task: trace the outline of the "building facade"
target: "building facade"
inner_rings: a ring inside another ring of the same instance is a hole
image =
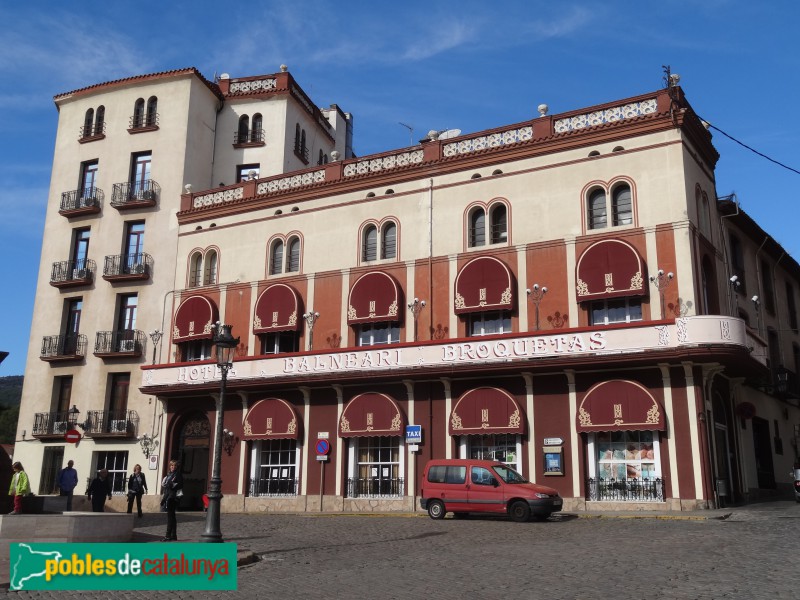
[[[215,122],[235,131],[234,142],[209,142],[214,160],[176,177],[163,267],[169,279],[146,306],[163,334],[151,360],[127,358],[132,383],[127,405],[149,416],[144,427],[160,445],[152,465],[160,474],[171,457],[183,460],[186,508],[199,508],[209,482],[217,405],[222,402],[225,432],[221,441],[224,511],[414,510],[423,466],[430,457],[488,457],[511,465],[531,480],[557,488],[568,509],[696,509],[789,492],[796,444],[798,347],[796,299],[800,267],[729,198],[717,198],[714,175],[718,154],[679,86],[550,117],[542,105],[538,119],[445,140],[434,134],[418,146],[357,158],[351,151],[351,119],[339,110],[318,111],[284,74],[209,83],[193,72],[189,78],[213,106],[224,106]],[[223,397],[213,353],[214,324],[229,323],[240,342]],[[257,159],[263,126],[284,127],[282,160]],[[114,380],[102,351],[96,359],[70,363],[74,380],[97,370]],[[44,391],[62,376],[54,364],[30,357]],[[274,117],[263,102],[274,101],[273,85],[289,91],[284,112]],[[40,438],[24,447],[34,457],[66,444]],[[51,319],[70,319],[70,307],[50,301]],[[109,407],[109,398],[86,395],[86,405]],[[37,300],[37,319],[48,280],[44,271]],[[186,137],[199,136],[189,117]],[[187,158],[204,146],[187,143]]]

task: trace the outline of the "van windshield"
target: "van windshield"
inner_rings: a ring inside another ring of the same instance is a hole
[[[496,473],[505,483],[510,484],[528,483],[528,481],[513,469],[506,466],[494,466],[493,469]]]

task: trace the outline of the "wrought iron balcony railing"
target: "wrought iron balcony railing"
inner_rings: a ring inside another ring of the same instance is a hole
[[[135,436],[138,428],[139,420],[138,414],[135,410],[115,411],[101,411],[95,410],[88,412],[86,421],[82,425],[85,435],[89,437],[131,437]]]
[[[115,331],[101,331],[96,333],[96,337],[94,349],[94,354],[98,356],[104,356],[113,355],[140,356],[144,353],[147,335],[143,332],[138,330],[119,330]]]
[[[375,478],[348,478],[347,483],[347,496],[352,498],[361,497],[399,497],[404,495],[404,478],[381,479]]]
[[[104,191],[96,187],[91,187],[80,190],[74,190],[62,193],[60,206],[59,210],[61,213],[75,211],[99,211],[101,205],[104,199]]]
[[[113,185],[111,205],[118,209],[132,206],[136,207],[144,205],[150,206],[154,206],[160,193],[160,188],[159,184],[152,180],[147,180],[142,182],[132,182],[118,183]]]
[[[105,135],[106,127],[105,121],[100,123],[95,123],[94,125],[84,126],[80,127],[80,135],[79,140],[87,140],[95,138],[99,138]]]
[[[309,151],[308,147],[299,145],[295,145],[294,149],[294,153],[304,164],[309,165]]]
[[[73,360],[84,358],[88,342],[86,335],[80,334],[68,334],[64,335],[46,336],[43,339],[39,358],[46,361]]]
[[[249,495],[253,497],[292,496],[296,496],[298,491],[298,480],[294,478],[263,478],[259,479],[251,479],[249,483]]]
[[[261,128],[254,128],[256,129],[244,130],[235,132],[234,137],[234,145],[251,144],[263,144],[265,141],[265,131]]]
[[[32,434],[35,437],[42,437],[46,436],[63,437],[66,432],[76,427],[77,423],[76,415],[66,411],[60,412],[45,412],[35,413]]]
[[[664,502],[663,480],[659,478],[647,478],[622,480],[598,478],[599,479],[589,478],[586,482],[587,501],[617,501],[640,502]]]
[[[154,129],[159,127],[159,113],[153,113],[145,114],[143,113],[136,113],[129,118],[129,130],[146,129]]]
[[[56,287],[69,287],[89,284],[93,281],[96,268],[95,260],[85,259],[75,260],[61,261],[53,263],[51,269],[50,284]]]
[[[146,253],[132,253],[134,254],[110,255],[105,257],[103,273],[103,278],[107,280],[124,279],[146,279],[150,277],[153,265],[153,257]]]

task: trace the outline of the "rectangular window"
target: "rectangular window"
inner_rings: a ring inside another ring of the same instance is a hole
[[[265,334],[261,335],[262,343],[262,347],[261,354],[277,354],[291,352],[297,352],[299,349],[299,337],[296,331],[284,331]]]
[[[642,320],[642,315],[641,300],[637,298],[627,298],[604,301],[600,301],[591,303],[590,316],[591,325],[606,325],[618,323],[628,323]]]
[[[428,472],[428,481],[434,483],[460,484],[464,484],[466,480],[466,466],[444,466],[440,465],[431,467]]]
[[[370,346],[397,343],[400,341],[400,334],[399,327],[394,323],[384,322],[376,323],[364,324],[357,326],[358,346]]]
[[[144,272],[144,264],[143,249],[145,226],[145,222],[128,222],[126,226],[124,245],[125,256],[122,258],[126,273],[137,273]]]
[[[400,437],[377,437],[351,438],[351,442],[354,446],[355,460],[351,470],[352,475],[348,487],[348,492],[351,497],[357,497],[370,496],[375,497],[403,495],[403,480],[401,476],[400,451]]]
[[[90,228],[81,228],[74,231],[74,235],[72,253],[72,258],[74,265],[73,279],[81,279],[85,277],[86,264],[90,239]]]
[[[589,434],[587,449],[589,453],[589,493],[592,498],[601,501],[664,502],[663,483],[661,479],[660,452],[657,431],[614,431]]]
[[[114,373],[111,377],[111,386],[109,398],[109,415],[111,420],[123,420],[127,418],[127,407],[130,384],[130,373]]]
[[[50,447],[45,447],[38,493],[40,495],[51,495],[56,493],[58,474],[62,468],[64,452],[64,446],[54,446]]]
[[[791,329],[796,333],[798,332],[798,318],[795,299],[794,289],[791,283],[787,281],[786,284],[786,292],[788,316]]]
[[[182,351],[182,360],[188,362],[206,360],[212,358],[211,350],[212,348],[212,344],[211,340],[194,340],[180,344]]]
[[[137,153],[132,155],[131,173],[130,182],[131,186],[130,193],[131,198],[141,200],[150,199],[152,189],[151,184],[151,169],[152,155],[149,151],[142,153]]]
[[[99,171],[99,164],[97,160],[82,162],[81,169],[81,178],[79,194],[81,199],[94,199],[97,195],[96,191],[97,187],[97,179]]]
[[[468,447],[466,455],[473,459],[497,461],[510,465],[518,471],[521,467],[519,459],[518,440],[518,436],[514,434],[491,434],[480,436],[467,436]]]
[[[251,164],[237,165],[236,178],[236,183],[258,178],[260,171],[260,163],[253,163]]]
[[[250,496],[258,496],[297,495],[297,480],[296,476],[297,464],[297,444],[295,439],[271,439],[259,441],[256,445],[253,456],[254,471],[251,476]]]
[[[100,451],[94,453],[94,460],[95,466],[94,473],[104,468],[108,470],[113,494],[123,494],[126,492],[128,453],[127,451]]]
[[[469,313],[468,335],[472,337],[499,334],[511,332],[511,319],[509,313],[505,311],[490,311],[490,312]]]
[[[73,384],[73,376],[62,376],[55,378],[56,393],[55,412],[67,414],[68,411],[71,405],[71,395]]]

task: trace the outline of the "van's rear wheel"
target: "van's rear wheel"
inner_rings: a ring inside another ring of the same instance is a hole
[[[529,520],[531,512],[530,507],[526,501],[517,501],[510,505],[508,511],[509,515],[514,522],[525,522]]]
[[[441,501],[435,500],[433,501],[429,501],[427,510],[430,518],[438,520],[444,518],[446,513],[444,505]]]

